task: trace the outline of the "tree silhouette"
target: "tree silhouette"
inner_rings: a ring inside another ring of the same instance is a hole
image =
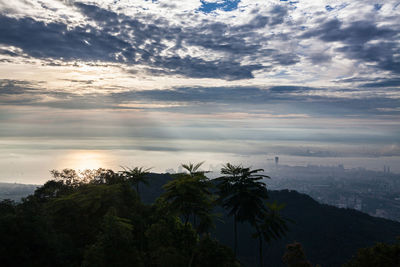
[[[142,183],[148,185],[149,183],[146,176],[152,168],[138,167],[137,167],[132,168],[120,166],[125,170],[121,171],[120,171],[124,178],[133,185],[135,186],[137,194],[140,196],[139,188],[139,184]]]
[[[397,237],[397,242],[393,244],[389,244],[378,242],[374,246],[366,248],[362,248],[358,250],[357,254],[349,261],[342,267],[354,267],[361,266],[365,267],[388,266],[400,266],[400,237]]]
[[[63,184],[63,181],[49,180],[44,185],[40,187],[35,190],[34,195],[37,199],[39,201],[43,202],[56,197],[66,192],[70,191],[69,187]]]
[[[198,169],[202,163],[194,165],[190,163],[189,165],[181,165],[190,172],[189,174],[181,173],[173,175],[174,179],[163,186],[166,192],[162,196],[170,205],[171,209],[176,211],[183,216],[184,225],[188,225],[191,218],[193,220],[193,224],[199,234],[200,233],[205,232],[212,224],[212,215],[210,214],[213,207],[214,198],[210,190],[212,184],[202,171],[198,171]]]
[[[285,204],[279,204],[275,202],[271,203],[266,203],[268,210],[263,212],[262,216],[258,220],[255,226],[256,228],[256,233],[252,236],[259,239],[259,256],[260,266],[263,266],[263,245],[262,247],[263,240],[269,243],[274,240],[278,240],[284,236],[288,230],[287,222],[289,222],[289,220],[285,218],[280,215],[280,211],[284,208]]]
[[[82,182],[81,178],[79,176],[78,172],[73,169],[64,169],[61,171],[55,170],[51,170],[50,172],[53,177],[55,181],[59,181],[60,182],[64,185],[71,187],[76,187],[83,183]]]
[[[196,164],[194,164],[190,162],[187,164],[181,164],[182,167],[188,171],[191,176],[200,175],[205,175],[203,174],[210,172],[208,171],[200,171],[199,169],[204,162],[205,161],[203,161]]]
[[[286,251],[282,259],[283,259],[284,263],[289,267],[313,267],[310,263],[306,258],[304,251],[301,244],[297,242],[293,242],[295,243],[289,244],[286,247]]]
[[[219,195],[218,201],[224,208],[228,209],[228,215],[233,216],[234,222],[234,253],[237,254],[237,222],[249,222],[254,228],[256,225],[257,218],[260,218],[266,209],[264,203],[264,202],[268,197],[266,186],[261,180],[265,178],[270,178],[267,175],[257,174],[264,169],[258,169],[252,170],[251,167],[244,168],[240,165],[234,165],[227,163],[221,170],[221,174],[224,174],[224,176],[217,178],[218,183]]]
[[[84,177],[84,180],[88,181],[92,184],[107,184],[109,185],[123,183],[126,179],[123,174],[119,172],[115,172],[110,169],[106,169],[100,168],[96,170],[86,170],[82,172],[81,173],[83,179]]]

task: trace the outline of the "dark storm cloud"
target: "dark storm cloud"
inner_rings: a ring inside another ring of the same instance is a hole
[[[282,65],[297,64],[296,55],[291,57],[295,59],[287,60],[287,54],[281,54],[278,49],[265,49],[264,45],[268,43],[268,38],[265,37],[253,31],[267,27],[271,27],[283,23],[285,18],[287,15],[287,11],[286,7],[274,6],[267,15],[263,14],[257,14],[257,10],[253,12],[254,16],[249,22],[241,25],[235,26],[219,22],[212,22],[205,20],[202,21],[202,26],[194,28],[185,28],[180,34],[179,39],[184,41],[188,44],[193,45],[200,46],[205,48],[228,53],[235,57],[239,56],[248,56],[252,55],[256,57],[261,55],[265,56],[269,56],[277,62],[282,61]],[[250,39],[250,41],[246,41],[246,39]],[[282,59],[278,58],[282,55]]]
[[[335,82],[342,83],[349,83],[366,82],[374,82],[378,80],[375,78],[358,77],[350,77],[352,78],[347,78],[336,80],[335,81]]]
[[[276,54],[273,56],[274,62],[284,66],[293,65],[299,62],[300,62],[300,57],[295,54],[291,53],[284,53],[282,54]]]
[[[276,86],[268,88],[270,91],[276,93],[280,93],[297,92],[302,92],[316,90],[317,88],[308,87],[294,86]]]
[[[348,98],[319,95],[315,92],[327,90],[323,88],[318,88],[294,86],[276,86],[265,89],[254,87],[183,87],[167,90],[158,90],[130,91],[110,94],[109,97],[113,99],[118,103],[128,102],[131,100],[139,100],[147,102],[177,102],[192,103],[188,106],[167,108],[162,108],[177,112],[187,110],[195,110],[197,104],[201,105],[214,103],[215,107],[210,106],[210,109],[217,108],[220,103],[224,105],[225,113],[229,108],[225,104],[232,104],[233,111],[244,111],[253,113],[264,106],[274,106],[274,110],[279,113],[289,113],[294,110],[308,114],[337,116],[354,115],[362,116],[377,115],[396,115],[400,114],[398,99],[381,96],[377,96],[371,95],[364,98]],[[294,109],[279,109],[277,105],[288,106]],[[341,89],[337,90],[341,92],[351,92],[354,90]],[[312,95],[307,93],[313,91]]]
[[[44,82],[38,82],[4,79],[0,79],[0,104],[7,105],[36,106],[50,107],[66,109],[85,109],[112,108],[116,105],[108,100],[104,95],[96,94],[90,94],[82,95],[70,92],[51,90],[47,89]],[[82,84],[87,84],[87,81],[81,81]],[[49,96],[52,100],[48,100]]]
[[[40,58],[49,58],[71,60],[98,60],[115,62],[119,60],[114,56],[117,52],[130,47],[129,44],[111,35],[103,33],[94,28],[89,26],[81,27],[76,27],[68,30],[67,25],[59,23],[47,23],[36,21],[30,18],[24,18],[18,19],[0,15],[0,43],[15,46],[21,48],[26,53],[33,57]]]
[[[332,57],[332,56],[326,53],[314,53],[310,55],[311,62],[314,64],[317,64],[331,61]]]
[[[264,27],[269,24],[269,18],[261,15],[256,15],[249,23],[238,26],[231,26],[225,23],[203,20],[201,25],[194,28],[189,26],[185,27],[179,27],[173,26],[166,20],[149,17],[145,17],[146,21],[151,22],[146,24],[136,19],[111,12],[98,7],[84,4],[76,4],[82,11],[85,15],[99,23],[105,30],[109,30],[125,34],[129,32],[133,33],[135,46],[144,45],[146,46],[142,49],[146,52],[141,57],[150,58],[154,57],[157,62],[153,65],[160,66],[166,65],[167,71],[171,69],[173,73],[181,74],[180,66],[187,64],[189,65],[189,70],[194,68],[190,65],[196,65],[208,74],[198,74],[193,77],[219,77],[213,75],[214,69],[212,65],[218,68],[223,68],[223,71],[230,75],[223,75],[235,77],[241,71],[245,72],[237,78],[252,78],[251,71],[263,68],[261,65],[240,65],[240,57],[266,52],[262,48],[262,42],[267,41],[263,38],[261,38],[253,31]],[[162,40],[166,40],[174,42],[174,47],[168,51],[174,51],[181,48],[186,49],[186,45],[199,46],[212,51],[229,53],[233,58],[239,58],[237,62],[232,60],[224,62],[219,66],[218,61],[207,61],[197,58],[186,57],[182,58],[177,56],[165,58],[159,56],[160,52],[166,49],[165,45],[160,44]],[[271,50],[274,57],[278,57],[278,50]],[[250,42],[244,40],[250,37],[252,42]],[[225,66],[232,63],[231,67]],[[174,71],[175,63],[177,68]],[[192,73],[199,73],[197,70]],[[182,62],[178,62],[181,58]],[[211,67],[211,71],[207,69]]]
[[[180,34],[180,40],[184,41],[186,44],[198,46],[211,50],[229,53],[235,56],[242,55],[250,55],[257,52],[258,50],[262,48],[261,44],[257,42],[248,43],[244,41],[244,36],[253,36],[250,31],[256,29],[257,25],[247,24],[240,27],[232,28],[228,25],[223,23],[210,23],[212,24],[207,24],[195,30],[194,29]]]
[[[286,7],[284,6],[277,5],[273,7],[271,11],[271,16],[272,14],[270,25],[275,25],[280,24],[284,22],[284,18],[288,15],[288,11]]]
[[[0,54],[3,55],[14,56],[18,56],[18,54],[14,52],[7,49],[0,49]]]
[[[7,79],[0,79],[0,96],[5,95],[17,95],[29,93],[38,93],[38,91],[37,87],[40,83],[28,81],[15,80]]]
[[[149,17],[144,18],[152,23],[145,24],[139,20],[124,16],[92,5],[76,4],[86,16],[95,21],[105,30],[117,32],[121,35],[131,32],[134,36],[135,46],[144,45],[142,58],[151,58],[154,66],[165,67],[161,70],[157,69],[150,69],[151,74],[164,73],[179,74],[191,77],[203,78],[207,77],[216,78],[221,78],[229,80],[238,79],[253,78],[252,71],[267,68],[258,64],[241,65],[241,58],[245,56],[269,56],[274,64],[291,65],[300,61],[296,54],[282,53],[276,49],[266,49],[262,47],[268,40],[253,31],[268,26],[272,26],[283,22],[288,10],[283,7],[274,7],[270,12],[270,16],[256,14],[248,23],[238,26],[232,26],[228,24],[203,20],[201,25],[195,28],[189,27],[179,27],[173,26],[166,20]],[[168,51],[174,51],[181,48],[185,49],[186,45],[199,46],[217,52],[222,52],[231,54],[223,60],[205,61],[199,58],[174,56],[170,57],[162,57],[158,55],[167,47],[160,44],[162,40],[172,41],[176,45]],[[246,41],[247,37],[252,41]]]
[[[324,41],[328,42],[332,42],[339,41],[351,44],[362,44],[368,41],[373,40],[384,38],[393,38],[398,33],[391,29],[382,27],[378,28],[373,22],[369,21],[359,21],[353,22],[348,26],[342,27],[343,23],[337,19],[333,19],[323,23],[316,28],[306,32],[300,37],[304,38],[317,37]]]
[[[73,83],[82,84],[93,84],[93,82],[97,81],[95,80],[85,80],[69,79],[60,79],[60,80],[69,82]]]
[[[375,94],[371,92],[365,91],[366,95],[362,98],[344,97],[336,97],[318,93],[328,89],[322,88],[299,86],[275,86],[267,88],[251,87],[179,87],[171,89],[134,90],[115,93],[99,93],[81,94],[70,92],[44,89],[45,84],[14,80],[0,80],[0,104],[42,106],[66,109],[139,109],[134,107],[128,107],[132,103],[179,103],[183,104],[176,107],[141,107],[140,109],[177,112],[205,112],[204,108],[210,112],[237,112],[258,113],[262,114],[265,107],[272,106],[275,114],[301,113],[313,115],[336,116],[356,115],[360,116],[379,115],[396,115],[400,114],[398,99]],[[363,91],[352,90],[343,88],[332,92],[362,93]],[[72,80],[77,84],[87,85],[88,81]]]
[[[161,52],[165,47],[159,43],[167,32],[160,34],[160,28],[141,24],[133,20],[126,22],[137,28],[130,29],[136,33],[133,42],[127,42],[103,30],[113,30],[114,17],[112,12],[102,11],[101,15],[96,13],[89,13],[96,19],[107,19],[107,24],[102,31],[90,26],[67,29],[66,25],[59,23],[48,23],[38,22],[28,18],[16,19],[0,15],[0,43],[11,45],[21,48],[28,54],[34,57],[67,60],[78,60],[116,62],[132,64],[144,64],[154,67],[161,68],[161,73],[171,73],[190,77],[211,78],[224,78],[228,80],[252,78],[252,71],[263,68],[259,65],[245,65],[232,61],[206,61],[200,58],[172,56],[159,56]],[[152,41],[142,49],[137,48],[148,40]],[[151,72],[156,73],[155,69]]]
[[[400,58],[396,56],[400,53],[399,36],[400,32],[399,30],[386,27],[379,27],[372,21],[356,21],[344,26],[340,20],[336,19],[332,19],[323,23],[315,28],[309,30],[299,37],[305,39],[315,37],[325,42],[339,42],[344,45],[336,49],[337,52],[343,53],[349,58],[375,64],[378,68],[396,73],[400,73]]]
[[[71,61],[75,60],[92,61],[100,61],[133,65],[146,65],[149,72],[153,74],[172,74],[198,78],[220,78],[228,80],[232,80],[253,78],[253,70],[268,69],[266,65],[277,66],[281,65],[285,66],[299,63],[299,57],[292,53],[282,52],[277,49],[266,49],[265,46],[268,42],[268,38],[255,32],[256,30],[277,25],[283,23],[287,14],[287,9],[277,6],[273,8],[266,14],[256,14],[248,23],[237,26],[204,20],[201,25],[195,28],[190,25],[183,27],[172,25],[166,20],[141,14],[136,17],[131,17],[95,6],[76,2],[74,6],[87,17],[88,21],[95,22],[97,26],[85,25],[76,26],[72,28],[61,22],[54,22],[46,23],[26,17],[22,18],[15,18],[0,14],[0,43],[20,48],[25,53],[32,57],[49,60]],[[182,56],[178,49],[188,52],[188,46],[202,47],[211,53],[223,53],[230,54],[222,60],[216,60],[203,57]],[[244,57],[255,59],[263,57],[269,64],[242,64]],[[1,50],[0,53],[16,56],[13,51]],[[167,47],[164,41],[173,42],[173,47]]]
[[[368,44],[362,44],[348,45],[337,49],[338,52],[342,52],[346,54],[349,58],[355,59],[362,60],[369,63],[375,63],[378,68],[385,70],[390,71],[397,74],[400,73],[400,58],[395,55],[400,54],[400,46],[397,41],[379,41],[378,43]]]
[[[362,87],[379,87],[377,88],[384,87],[400,87],[400,78],[396,78],[398,79],[382,79],[372,82],[370,82],[362,84]]]
[[[163,58],[158,56],[153,58],[155,59],[154,64],[157,65],[157,62],[165,68],[161,70],[157,69],[148,69],[149,72],[153,74],[175,74],[195,78],[216,78],[228,80],[246,79],[253,78],[252,71],[264,68],[260,65],[256,64],[243,66],[236,62],[228,61],[205,61],[201,59],[188,57],[181,58],[179,57],[173,57]]]
[[[141,99],[151,101],[176,102],[201,102],[205,103],[210,102],[217,103],[215,102],[228,103],[239,103],[252,102],[256,101],[256,103],[264,102],[270,100],[273,96],[266,90],[254,87],[180,87],[175,89],[165,90],[157,90],[131,91],[112,94],[112,96],[120,101],[127,99]]]

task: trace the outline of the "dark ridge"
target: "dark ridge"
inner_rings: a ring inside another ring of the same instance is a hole
[[[377,242],[393,243],[400,234],[400,223],[382,218],[373,217],[365,213],[350,209],[345,209],[319,203],[309,196],[293,190],[286,190],[274,191],[269,191],[270,202],[286,203],[285,207],[282,211],[283,216],[294,221],[290,225],[290,231],[284,239],[265,245],[267,249],[265,260],[271,266],[284,266],[282,259],[286,245],[295,241],[300,242],[303,246],[307,258],[314,264],[320,264],[325,267],[340,266],[349,260],[360,248],[372,246]],[[251,238],[251,233],[255,232],[247,224],[238,224],[238,258],[244,266],[257,266],[258,248],[257,240]],[[142,200],[147,203],[151,203],[163,192],[162,185],[173,178],[168,174],[157,174],[151,173],[150,186],[141,185]],[[216,222],[214,236],[224,244],[233,247],[233,219],[226,216],[221,208],[216,208],[215,213],[222,215]]]

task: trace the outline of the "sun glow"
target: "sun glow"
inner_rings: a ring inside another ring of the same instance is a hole
[[[96,169],[101,167],[105,168],[106,162],[106,155],[99,151],[75,151],[68,155],[66,162],[65,162],[68,168],[72,168],[78,170],[92,169]]]

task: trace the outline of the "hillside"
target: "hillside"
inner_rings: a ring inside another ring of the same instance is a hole
[[[400,236],[400,223],[380,218],[373,217],[369,215],[355,210],[339,208],[319,203],[308,196],[292,190],[282,190],[278,191],[270,191],[270,202],[276,201],[287,205],[282,212],[283,216],[294,221],[290,226],[290,231],[286,238],[278,242],[274,242],[269,245],[265,259],[273,266],[283,266],[281,259],[284,253],[286,244],[298,241],[303,245],[307,258],[314,264],[320,264],[325,267],[334,266],[339,266],[352,257],[359,248],[371,246],[377,242],[394,242],[396,236]],[[257,250],[257,242],[250,237],[253,232],[248,225],[239,225],[238,248],[238,255],[241,262],[247,266],[256,266]],[[167,174],[152,174],[151,185],[147,187],[142,185],[142,197],[145,202],[151,202],[163,191],[161,186],[171,177]],[[233,247],[233,219],[222,216],[222,222],[216,219],[216,228],[214,233],[218,240],[229,246]],[[219,209],[215,212],[223,214],[223,210]]]
[[[93,243],[101,232],[100,226],[109,207],[118,207],[117,212],[123,217],[134,221],[139,220],[141,216],[147,220],[154,221],[151,217],[154,209],[136,202],[130,194],[126,198],[127,191],[122,187],[97,185],[80,188],[76,193],[59,197],[48,195],[49,191],[42,191],[37,194],[39,202],[33,201],[33,198],[16,209],[16,213],[10,217],[5,216],[0,222],[4,224],[3,237],[10,237],[9,244],[14,244],[16,234],[20,240],[27,240],[20,247],[30,247],[38,242],[39,246],[52,251],[55,243],[59,245],[58,238],[67,247],[77,247],[81,250]],[[269,202],[285,203],[286,207],[282,211],[283,216],[293,221],[289,226],[289,233],[285,238],[265,246],[265,261],[270,266],[284,266],[281,260],[285,250],[285,246],[296,241],[301,243],[310,262],[326,267],[339,266],[349,260],[356,252],[360,248],[372,246],[375,242],[394,242],[396,236],[400,236],[400,223],[384,219],[372,217],[366,214],[354,210],[337,208],[329,205],[320,204],[308,196],[294,191],[282,190],[280,191],[269,191]],[[238,224],[238,258],[243,266],[257,266],[257,255],[258,242],[250,237],[254,231],[248,224]],[[143,202],[149,204],[153,203],[164,191],[162,186],[172,178],[169,174],[153,174],[148,175],[150,186],[140,185],[140,196]],[[224,215],[225,211],[217,207],[213,212],[221,215],[215,221],[216,225],[211,234],[223,244],[233,248],[233,219]],[[17,252],[9,246],[7,250],[0,253],[6,256],[14,253],[19,257],[26,254],[25,249]],[[55,254],[55,259],[41,259],[40,263],[54,263],[56,259],[62,261],[65,256],[63,252],[61,255]],[[133,202],[141,214],[129,213]],[[35,233],[40,225],[46,225],[49,231],[45,230]],[[74,255],[76,263],[82,261],[82,256]],[[24,224],[17,227],[11,219]],[[6,202],[3,207],[5,212],[10,210]],[[89,231],[90,235],[82,239],[82,234]],[[49,225],[47,219],[49,215],[53,218]],[[21,233],[19,227],[24,227],[25,232]],[[38,216],[38,211],[45,216]],[[57,251],[64,251],[61,246]],[[153,233],[150,228],[148,234]],[[39,240],[36,236],[43,236]]]
[[[283,216],[289,218],[295,222],[290,225],[290,231],[286,238],[278,242],[274,242],[269,245],[268,251],[266,257],[267,261],[273,266],[283,266],[281,259],[285,249],[285,245],[297,241],[303,245],[307,258],[314,264],[320,264],[323,266],[339,266],[352,257],[356,252],[358,248],[371,246],[376,242],[393,242],[396,236],[400,235],[400,223],[379,218],[372,217],[368,215],[354,210],[337,208],[329,205],[320,204],[308,196],[294,191],[283,190],[281,191],[270,191],[270,200],[286,204],[285,208],[282,212]],[[239,237],[239,258],[249,266],[253,266],[257,263],[254,261],[257,244],[255,240],[248,237],[253,232],[248,225],[241,225]],[[216,236],[223,243],[229,245],[233,243],[232,234],[233,224],[232,219],[223,217],[225,223],[218,223],[216,229]]]

